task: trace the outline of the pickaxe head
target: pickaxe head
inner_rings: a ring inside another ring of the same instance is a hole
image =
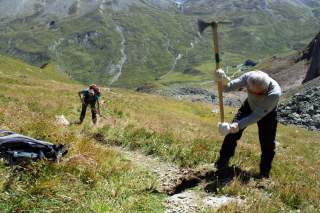
[[[203,33],[207,27],[212,26],[214,26],[212,25],[217,23],[213,22],[209,23],[202,20],[198,19],[198,29],[201,35]]]
[[[228,21],[221,21],[215,22],[217,21],[210,22],[206,22],[202,20],[198,19],[198,29],[201,35],[205,30],[206,28],[210,26],[213,27],[217,27],[219,23],[220,24],[232,24],[232,22]]]

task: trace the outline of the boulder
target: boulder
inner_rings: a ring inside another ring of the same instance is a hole
[[[252,60],[249,59],[245,61],[244,66],[249,67],[254,67],[258,64]]]
[[[56,118],[56,123],[63,126],[69,126],[70,124],[70,122],[66,119],[64,115],[57,115]]]

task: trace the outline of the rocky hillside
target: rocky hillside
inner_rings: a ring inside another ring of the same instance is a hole
[[[223,58],[225,65],[230,66],[238,64],[249,58],[256,60],[278,53],[298,48],[305,45],[314,35],[316,26],[319,26],[318,19],[319,4],[315,1],[254,1],[186,1],[176,2],[165,0],[158,1],[154,0],[99,0],[95,1],[79,0],[62,0],[48,1],[32,0],[28,1],[10,0],[1,0],[0,5],[0,52],[21,59],[33,65],[41,66],[54,62],[57,68],[77,80],[85,83],[94,81],[103,84],[133,88],[141,85],[146,82],[153,82],[163,78],[168,84],[175,80],[172,75],[186,81],[192,81],[200,76],[188,73],[185,75],[185,71],[211,62],[212,58],[209,33],[199,40],[196,30],[195,23],[197,18],[210,19],[223,16],[233,21],[235,26],[224,27],[221,34],[222,42]],[[211,80],[211,75],[203,74],[201,80]],[[176,7],[184,2],[183,12]]]
[[[284,55],[280,56],[276,55],[267,59],[263,60],[260,64],[257,65],[256,69],[262,70],[266,72],[273,78],[278,81],[285,93],[291,89],[299,87],[302,83],[302,82],[306,75],[308,69],[308,65],[303,61],[296,63],[296,60],[299,56],[298,52],[293,52],[288,55]]]
[[[320,86],[316,87],[312,87],[302,92],[296,94],[286,102],[281,104],[279,107],[279,113],[280,119],[279,117],[280,122],[287,124],[292,124],[313,130],[320,130]],[[319,79],[316,80],[319,81]]]
[[[314,80],[316,78],[320,75],[320,66],[318,58],[319,58],[320,50],[319,40],[320,32],[311,41],[308,45],[299,51],[295,51],[282,55],[275,55],[271,57],[260,62],[255,68],[262,70],[268,73],[268,74],[279,82],[284,92],[292,96],[292,91],[300,90],[305,87],[309,89],[310,85],[315,86],[319,85],[318,81]],[[304,87],[300,86],[304,83]],[[312,81],[309,83],[307,82]]]

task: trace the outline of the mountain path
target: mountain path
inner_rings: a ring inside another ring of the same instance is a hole
[[[138,151],[133,151],[117,146],[108,146],[117,151],[136,166],[154,174],[158,179],[156,185],[156,191],[169,195],[164,202],[165,208],[165,213],[186,213],[199,212],[208,209],[216,210],[224,206],[232,204],[239,204],[244,203],[242,199],[224,196],[215,196],[203,190],[204,179],[211,174],[210,168],[214,168],[212,164],[204,165],[196,169],[183,169],[172,163],[163,161],[156,157],[146,155]],[[195,188],[199,188],[202,190],[192,190]]]
[[[181,168],[173,163],[164,161],[157,157],[152,155],[147,155],[137,150],[129,150],[121,146],[113,145],[100,134],[99,133],[95,133],[92,138],[99,143],[103,144],[107,147],[116,151],[122,155],[125,159],[129,161],[135,166],[153,174],[158,178],[156,182],[156,191],[169,195],[164,201],[165,213],[185,213],[200,212],[206,209],[216,210],[224,206],[232,204],[241,205],[244,201],[243,199],[224,196],[216,196],[205,191],[205,189],[208,180],[216,175],[213,169],[213,164],[202,165],[194,169],[186,168]],[[60,116],[56,116],[56,122],[61,125],[68,126],[72,124],[62,115]],[[115,122],[107,120],[103,121],[100,119],[98,126],[93,127],[97,129],[109,122]],[[215,182],[214,185],[218,185]]]
[[[177,165],[173,163],[164,161],[157,157],[152,155],[147,155],[137,150],[130,150],[120,146],[110,144],[103,136],[97,133],[93,136],[96,141],[106,145],[110,148],[120,153],[124,158],[128,160],[134,165],[153,174],[157,177],[156,186],[156,191],[169,195],[164,201],[165,213],[185,213],[200,212],[206,209],[211,209],[216,210],[227,205],[232,204],[241,205],[244,201],[243,199],[224,196],[214,196],[213,194],[207,193],[205,189],[207,184],[212,182],[206,182],[217,174],[215,173],[213,164],[202,165],[194,169],[186,168],[181,168]],[[104,122],[100,122],[99,126],[103,125]],[[217,183],[214,183],[215,187],[217,187]]]

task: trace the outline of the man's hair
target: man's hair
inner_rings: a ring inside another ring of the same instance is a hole
[[[91,84],[89,87],[89,89],[94,89],[98,88],[96,84]]]
[[[260,86],[264,88],[264,89],[268,89],[269,86],[271,81],[269,75],[261,71],[258,70],[256,71],[251,72],[249,76],[248,75],[247,83],[253,86]]]

